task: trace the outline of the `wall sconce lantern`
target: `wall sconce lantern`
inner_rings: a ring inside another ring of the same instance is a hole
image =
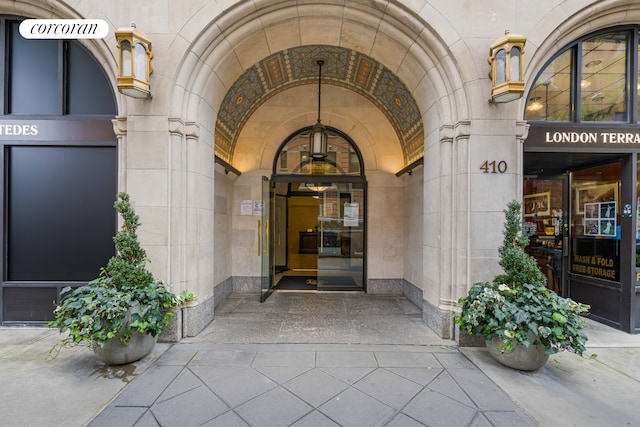
[[[498,39],[491,45],[488,61],[491,67],[489,75],[492,80],[492,90],[490,102],[502,103],[511,101],[520,98],[524,92],[524,46],[526,42],[526,38],[521,35],[511,35],[507,29],[504,36]]]
[[[118,51],[118,70],[117,83],[118,89],[122,94],[136,98],[143,99],[151,98],[150,85],[150,75],[152,72],[151,61],[153,54],[151,42],[145,34],[136,28],[135,24],[132,23],[130,27],[119,28],[115,33]]]
[[[327,138],[328,138],[326,130],[320,119],[321,103],[321,79],[322,67],[325,61],[319,58],[316,62],[319,68],[318,87],[318,112],[317,123],[312,127],[310,135],[310,143],[311,151],[310,155],[313,160],[322,160],[326,158],[327,154]]]

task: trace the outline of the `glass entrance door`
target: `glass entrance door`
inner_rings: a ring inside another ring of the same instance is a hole
[[[355,183],[333,183],[329,184],[312,184],[312,188],[318,190],[317,263],[317,287],[318,291],[335,290],[364,290],[364,187]]]
[[[568,204],[567,195],[568,180],[566,175],[552,177],[539,177],[525,180],[523,186],[523,205],[522,209],[523,221],[523,235],[529,237],[529,244],[526,249],[527,253],[535,258],[540,269],[547,278],[547,287],[559,294],[563,294],[566,273],[566,262],[568,251]]]
[[[258,223],[258,251],[261,258],[261,302],[264,302],[272,290],[274,283],[274,255],[273,241],[271,238],[272,233],[270,228],[273,224],[273,215],[274,191],[270,181],[267,177],[262,177],[262,207],[261,217]]]

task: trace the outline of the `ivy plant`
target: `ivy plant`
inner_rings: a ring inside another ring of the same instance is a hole
[[[520,202],[512,201],[507,205],[503,245],[499,248],[500,264],[505,273],[496,276],[492,282],[477,283],[472,286],[467,295],[458,301],[462,306],[461,314],[453,314],[454,322],[459,325],[461,330],[490,341],[496,335],[501,339],[501,351],[510,351],[519,343],[528,347],[532,344],[544,346],[546,354],[554,354],[563,350],[570,350],[580,355],[584,354],[587,338],[583,330],[587,325],[585,315],[590,307],[559,295],[546,287],[546,279],[538,267],[536,260],[524,251],[529,239],[521,235]]]
[[[132,207],[128,193],[119,193],[113,207],[122,216],[123,224],[114,238],[116,253],[100,271],[99,277],[78,288],[66,287],[61,291],[61,303],[55,308],[53,321],[49,322],[49,326],[57,328],[66,336],[49,351],[48,358],[54,357],[61,348],[81,344],[91,347],[96,346],[103,347],[107,340],[117,337],[126,345],[133,331],[158,336],[174,314],[170,310],[194,298],[193,294],[186,291],[178,295],[173,294],[162,281],[156,280],[146,267],[148,261],[145,250],[141,247],[136,233],[140,223],[139,218]]]

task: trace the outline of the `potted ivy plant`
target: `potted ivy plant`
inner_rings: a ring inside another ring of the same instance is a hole
[[[492,282],[477,283],[473,285],[466,296],[459,299],[462,309],[460,313],[452,315],[456,324],[470,335],[484,338],[489,351],[501,364],[522,370],[535,370],[544,365],[550,355],[567,350],[583,355],[587,338],[583,330],[587,325],[584,315],[589,311],[589,306],[560,296],[546,286],[546,279],[538,267],[536,260],[524,251],[529,239],[521,234],[521,204],[517,201],[511,201],[504,212],[506,216],[503,245],[499,248],[500,263],[504,273],[495,277]]]
[[[85,345],[92,349],[97,358],[108,364],[125,364],[143,358],[152,350],[158,336],[173,315],[172,309],[193,298],[193,294],[185,292],[179,295],[172,293],[162,281],[156,280],[146,267],[147,259],[145,250],[139,244],[136,231],[140,224],[139,218],[132,207],[128,193],[119,193],[114,204],[115,210],[122,216],[123,224],[114,238],[116,253],[100,271],[99,277],[85,285],[77,288],[66,287],[61,292],[61,303],[55,308],[53,321],[49,322],[49,326],[59,328],[60,333],[67,335],[49,351],[48,358],[55,357],[61,348],[77,345]]]

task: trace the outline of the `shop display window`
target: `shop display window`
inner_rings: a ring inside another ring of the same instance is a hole
[[[570,269],[571,273],[607,280],[620,281],[620,197],[621,163],[611,164],[572,172],[571,199],[572,208],[571,229],[572,249],[570,255]]]

